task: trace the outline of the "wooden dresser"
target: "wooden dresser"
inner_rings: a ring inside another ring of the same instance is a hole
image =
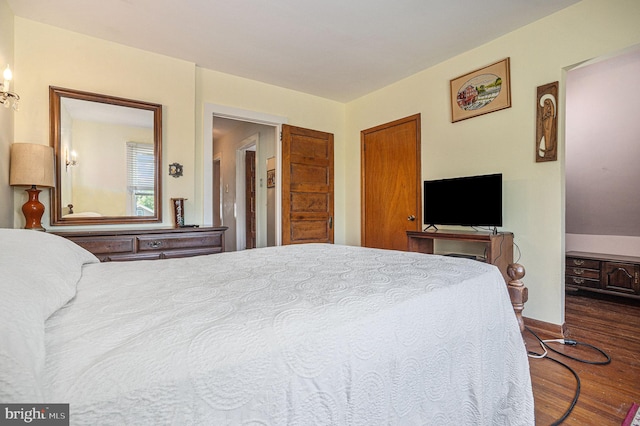
[[[566,253],[565,285],[569,289],[578,289],[625,296],[635,298],[640,298],[640,257],[570,251]]]
[[[191,228],[166,228],[142,230],[131,230],[133,229],[87,231],[56,232],[54,234],[67,238],[91,252],[103,262],[112,261],[176,258],[224,252],[224,233],[228,227],[205,227]]]

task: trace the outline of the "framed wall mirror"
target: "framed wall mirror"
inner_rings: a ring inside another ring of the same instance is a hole
[[[51,198],[51,226],[69,225],[133,224],[162,221],[162,194],[161,189],[162,105],[110,96],[55,87],[50,87],[50,140],[55,152],[56,185]]]

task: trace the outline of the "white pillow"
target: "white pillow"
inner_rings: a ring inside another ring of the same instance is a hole
[[[11,229],[0,229],[0,400],[6,403],[17,402],[42,402],[41,375],[44,365],[45,354],[44,343],[44,322],[52,314],[75,296],[77,283],[80,278],[83,264],[99,262],[94,255],[70,241],[61,237],[39,231]]]

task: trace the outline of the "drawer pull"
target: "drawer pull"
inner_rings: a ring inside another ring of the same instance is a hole
[[[573,282],[573,283],[578,284],[584,284],[585,282],[586,281],[582,278],[578,278],[574,277],[572,278]]]
[[[575,275],[583,275],[585,271],[583,270],[585,269],[575,268],[574,267],[573,271]]]
[[[581,266],[584,265],[585,261],[581,259],[573,259],[573,264],[577,266]]]
[[[150,243],[150,247],[153,248],[158,248],[162,246],[162,241],[153,241],[151,242]]]

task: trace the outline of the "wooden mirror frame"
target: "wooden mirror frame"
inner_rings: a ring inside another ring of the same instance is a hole
[[[158,104],[121,98],[117,97],[50,86],[49,91],[50,117],[50,145],[54,148],[55,158],[56,182],[54,191],[51,191],[51,202],[50,213],[52,226],[81,225],[132,224],[162,222],[162,193],[161,189],[162,143],[162,105]],[[146,110],[153,112],[154,122],[153,126],[154,138],[154,178],[155,182],[154,189],[154,216],[111,216],[89,217],[63,217],[63,212],[61,188],[61,176],[66,166],[64,154],[61,149],[62,145],[61,136],[61,98],[69,98]]]

